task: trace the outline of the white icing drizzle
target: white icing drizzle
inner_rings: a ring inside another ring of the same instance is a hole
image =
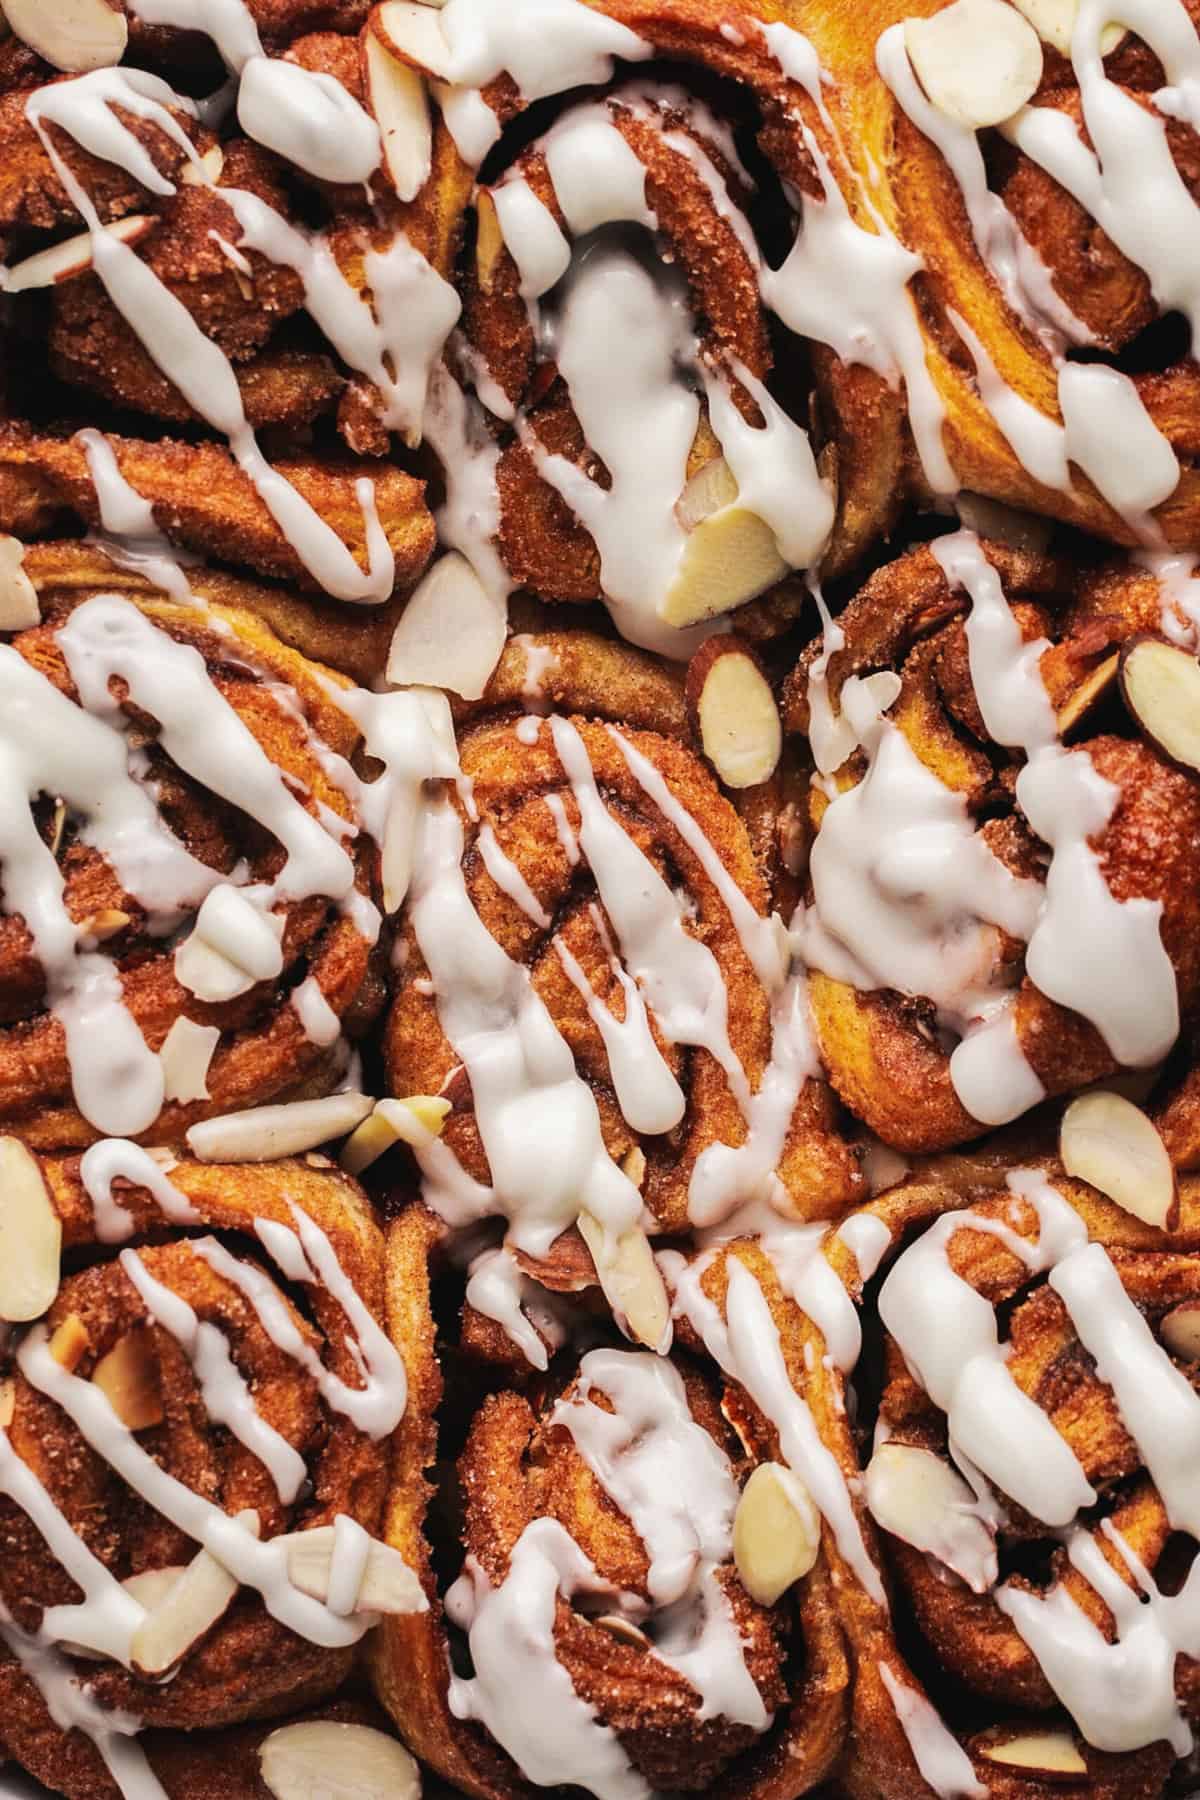
[[[596,1349],[583,1358],[574,1390],[554,1408],[549,1424],[566,1427],[584,1461],[641,1538],[650,1562],[647,1586],[653,1613],[653,1655],[687,1678],[700,1696],[700,1719],[719,1717],[763,1731],[771,1719],[746,1665],[744,1644],[716,1571],[730,1560],[738,1490],[728,1459],[706,1430],[692,1419],[682,1378],[670,1362],[654,1355]],[[605,1395],[615,1410],[603,1410],[590,1401],[593,1391]],[[635,1622],[644,1623],[645,1607],[622,1605]]]
[[[148,1192],[164,1217],[174,1224],[184,1227],[203,1223],[203,1217],[170,1181],[166,1172],[145,1148],[124,1140],[105,1138],[85,1151],[80,1162],[80,1179],[91,1204],[97,1237],[101,1243],[121,1242],[134,1234],[135,1226],[133,1215],[113,1197],[114,1181],[123,1180]]]
[[[310,975],[293,990],[291,1001],[308,1041],[326,1048],[336,1042],[341,1033],[341,1021],[326,999],[316,978]]]
[[[493,827],[488,822],[479,828],[475,841],[485,868],[498,888],[510,898],[531,921],[545,931],[551,928],[552,920],[533,892],[521,871],[500,846]]]
[[[138,1253],[128,1249],[120,1254],[120,1265],[142,1299],[151,1318],[178,1343],[191,1363],[209,1420],[226,1427],[267,1469],[283,1504],[292,1504],[308,1476],[304,1459],[258,1412],[250,1388],[234,1362],[226,1339],[219,1327],[201,1319],[186,1301],[150,1274]]]
[[[567,816],[564,803],[560,795],[551,793],[543,796],[544,801],[553,818],[558,839],[568,863],[573,868],[579,865],[581,854],[578,839]]]
[[[728,1288],[725,1320],[700,1286],[710,1255],[689,1264],[677,1253],[663,1253],[662,1262],[674,1288],[673,1315],[688,1320],[700,1336],[710,1357],[733,1379],[740,1383],[777,1430],[783,1461],[801,1477],[833,1533],[840,1554],[871,1599],[881,1607],[887,1605],[880,1576],[867,1551],[843,1472],[819,1435],[810,1408],[789,1377],[777,1330],[763,1291],[746,1265],[733,1255],[728,1258]]]
[[[539,1786],[576,1785],[602,1800],[651,1800],[651,1786],[633,1769],[614,1731],[599,1722],[593,1708],[578,1695],[555,1650],[554,1625],[557,1596],[607,1592],[595,1569],[556,1520],[541,1517],[527,1526],[513,1549],[504,1581],[494,1589],[473,1559],[447,1597],[447,1611],[467,1633],[475,1673],[470,1680],[452,1674],[447,1698],[455,1718],[478,1720],[515,1761],[526,1778]]]
[[[985,1800],[989,1789],[975,1777],[973,1767],[966,1753],[943,1722],[935,1709],[923,1695],[897,1677],[889,1666],[881,1660],[877,1668],[921,1775],[940,1800]]]
[[[891,1245],[891,1230],[883,1220],[868,1214],[853,1214],[838,1227],[836,1235],[850,1250],[857,1262],[860,1278],[865,1283],[872,1279]]]
[[[555,937],[552,943],[562,967],[586,1005],[589,1016],[603,1038],[615,1095],[625,1121],[638,1133],[657,1134],[671,1130],[683,1118],[687,1105],[683,1092],[655,1043],[642,993],[615,957],[610,958],[610,967],[624,994],[625,1015],[619,1020],[597,996],[584,970],[560,936]]]
[[[556,1350],[566,1341],[566,1332],[549,1291],[522,1273],[513,1253],[503,1246],[482,1252],[471,1261],[464,1299],[481,1314],[499,1323],[533,1368],[545,1372],[549,1362],[547,1345]]]
[[[174,598],[202,605],[190,588],[184,565],[195,560],[176,550],[158,528],[151,505],[123,478],[111,446],[101,432],[90,428],[75,433],[75,440],[83,447],[96,495],[102,529],[92,538],[112,563],[142,575]]]

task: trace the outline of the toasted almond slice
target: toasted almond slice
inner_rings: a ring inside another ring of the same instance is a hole
[[[751,647],[735,636],[714,636],[701,646],[689,664],[685,691],[689,713],[707,759],[727,786],[741,791],[761,784],[773,774],[782,751],[782,725],[774,694]]]
[[[1057,1776],[1086,1777],[1088,1770],[1074,1738],[1064,1731],[1034,1730],[1001,1742],[984,1742],[977,1745],[978,1753],[987,1760],[997,1764],[1051,1777]]]
[[[339,1159],[341,1167],[349,1174],[357,1176],[379,1159],[398,1142],[405,1142],[416,1148],[431,1136],[438,1137],[451,1110],[450,1101],[437,1096],[411,1096],[401,1100],[384,1100],[377,1103],[373,1112],[355,1131],[344,1146]]]
[[[427,1602],[419,1579],[398,1551],[361,1533],[367,1551],[360,1565],[351,1570],[354,1592],[331,1593],[331,1583],[340,1580],[340,1571],[335,1571],[337,1526],[324,1526],[292,1534],[280,1541],[286,1544],[289,1581],[302,1592],[327,1604],[344,1617],[356,1612],[396,1615],[427,1610]]]
[[[35,52],[60,71],[79,73],[117,64],[124,55],[128,40],[128,28],[124,14],[103,0],[4,0],[4,13],[11,30]]]
[[[476,233],[475,256],[476,272],[481,290],[486,294],[491,295],[496,268],[506,248],[495,200],[486,188],[480,188],[476,206]]]
[[[911,18],[904,20],[904,43],[913,67],[931,103],[956,122],[973,130],[993,126],[1011,117],[1033,97],[1042,77],[1043,56],[1040,39],[1030,23],[1003,0],[958,0],[929,18]]]
[[[81,934],[99,944],[107,941],[127,928],[131,921],[131,916],[128,912],[115,908],[104,908],[90,915],[79,922],[79,930]]]
[[[1200,772],[1200,663],[1191,653],[1154,638],[1139,638],[1128,644],[1122,654],[1121,677],[1125,703],[1148,737],[1172,760],[1186,769]]]
[[[286,1725],[272,1732],[261,1745],[259,1770],[262,1782],[276,1800],[420,1800],[421,1784],[418,1764],[395,1738],[368,1726],[324,1720],[312,1720]]]
[[[665,1354],[671,1340],[670,1306],[662,1276],[645,1233],[635,1226],[614,1239],[601,1222],[588,1212],[581,1212],[578,1221],[579,1230],[591,1254],[600,1285],[610,1305],[616,1323],[626,1336],[659,1354]]]
[[[55,244],[26,258],[9,269],[6,286],[9,291],[16,292],[45,288],[70,280],[87,271],[92,265],[92,234],[85,232]],[[102,228],[114,238],[128,245],[140,241],[156,222],[152,215],[130,215]]]
[[[651,1641],[641,1629],[632,1622],[614,1614],[604,1614],[593,1619],[592,1623],[608,1632],[612,1636],[622,1642],[640,1649],[651,1649]]]
[[[728,464],[723,457],[717,456],[704,464],[688,482],[676,508],[676,514],[685,531],[692,532],[707,519],[736,502],[739,491],[737,482]]]
[[[820,1518],[806,1487],[791,1470],[778,1463],[764,1463],[754,1470],[743,1489],[736,1512],[733,1530],[733,1558],[744,1589],[761,1606],[772,1606],[796,1582],[811,1571],[820,1547]]]
[[[701,518],[686,539],[679,566],[659,609],[659,616],[669,625],[682,628],[725,613],[761,595],[788,574],[789,566],[781,555],[773,532],[763,519],[735,502]],[[693,480],[679,506],[689,516],[706,498],[688,494],[699,483],[717,484],[712,463]]]
[[[135,1670],[146,1675],[161,1675],[179,1663],[192,1647],[222,1618],[238,1591],[239,1583],[206,1549],[201,1549],[155,1605],[133,1635],[130,1660]],[[239,1522],[258,1536],[258,1515],[251,1511],[238,1514]]]
[[[36,625],[40,619],[40,607],[36,590],[24,567],[25,546],[18,538],[0,534],[0,631],[21,631]]]
[[[640,1146],[634,1145],[626,1154],[621,1163],[622,1171],[639,1191],[642,1189],[647,1169],[646,1157]]]
[[[75,1370],[90,1345],[87,1329],[78,1314],[72,1313],[56,1328],[49,1341],[48,1350],[58,1363],[70,1372]]]
[[[207,1075],[221,1034],[219,1027],[201,1025],[181,1015],[173,1024],[159,1051],[164,1077],[164,1097],[167,1101],[190,1102],[209,1098]]]
[[[199,1160],[207,1162],[263,1162],[299,1154],[351,1133],[372,1110],[374,1102],[358,1092],[343,1092],[323,1098],[261,1107],[204,1121],[192,1127],[187,1134],[188,1146]]]
[[[398,198],[406,203],[414,199],[430,176],[432,162],[432,125],[424,79],[416,70],[393,55],[383,37],[368,29],[362,39],[368,102],[381,134],[384,166]]]
[[[1070,55],[1072,35],[1079,8],[1079,0],[1013,0],[1016,6],[1043,39],[1064,55]],[[1125,27],[1119,24],[1109,24],[1103,30],[1100,41],[1102,53],[1106,56],[1126,35]]]
[[[394,56],[425,74],[441,81],[453,81],[453,70],[450,48],[437,16],[438,8],[425,5],[421,0],[386,0],[372,13],[370,24]]]
[[[962,1478],[939,1456],[918,1447],[888,1441],[877,1449],[866,1471],[866,1502],[873,1517],[883,1529],[932,1557],[959,1576],[976,1593],[987,1592],[997,1579],[997,1562],[993,1534],[973,1509],[975,1496]]]
[[[1120,653],[1114,653],[1091,672],[1059,710],[1057,717],[1057,726],[1060,737],[1065,737],[1085,719],[1095,705],[1110,691],[1117,679],[1120,661]]]
[[[98,1361],[92,1375],[92,1382],[105,1394],[116,1415],[130,1431],[139,1431],[160,1424],[165,1416],[161,1388],[161,1373],[149,1326],[139,1326],[128,1331],[105,1356]]]
[[[16,1323],[26,1323],[41,1316],[52,1303],[59,1289],[62,1228],[38,1161],[17,1137],[0,1136],[0,1320]]]
[[[413,592],[393,635],[387,663],[387,678],[393,685],[444,688],[466,699],[480,699],[498,663],[507,638],[507,601],[489,592],[464,556],[452,551],[438,561]]]
[[[1060,1130],[1060,1154],[1067,1173],[1089,1183],[1131,1215],[1152,1226],[1166,1227],[1176,1207],[1176,1176],[1163,1139],[1149,1117],[1125,1097],[1106,1089],[1080,1095],[1065,1111]]]
[[[0,1380],[0,1429],[7,1430],[11,1424],[15,1413],[15,1381],[11,1377]]]
[[[198,158],[196,163],[189,161],[180,172],[179,179],[184,185],[215,185],[219,182],[224,166],[225,158],[223,148],[218,144],[213,144]]]
[[[1187,1361],[1200,1361],[1200,1300],[1185,1302],[1174,1308],[1164,1316],[1160,1326],[1160,1335],[1167,1348],[1174,1354]]]
[[[122,1581],[121,1586],[148,1611],[152,1611],[164,1601],[167,1595],[187,1571],[188,1564],[178,1564],[140,1571]]]

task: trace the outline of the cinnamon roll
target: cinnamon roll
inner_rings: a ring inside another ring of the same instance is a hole
[[[250,1105],[331,1091],[345,1071],[348,1038],[362,1034],[382,1004],[375,844],[359,830],[359,781],[351,766],[362,732],[338,699],[356,692],[283,644],[258,618],[235,605],[184,603],[139,587],[114,592],[99,571],[68,554],[32,565],[49,579],[41,605],[23,568],[34,620],[0,650],[6,803],[3,1022],[0,1032],[0,1122],[40,1149],[85,1144],[102,1135],[178,1143],[197,1120]]]
[[[467,1794],[498,1797],[571,1784],[597,1794],[799,1795],[827,1775],[841,1749],[849,1676],[815,1513],[803,1485],[771,1458],[774,1431],[743,1393],[737,1399],[706,1360],[698,1333],[668,1358],[603,1343],[581,1355],[564,1348],[545,1379],[531,1386],[516,1357],[501,1383],[461,1409],[478,1380],[481,1320],[467,1297],[458,1352],[446,1351],[447,1382],[439,1375],[429,1294],[444,1230],[424,1208],[413,1204],[390,1227],[390,1321],[413,1380],[407,1452],[389,1503],[388,1540],[421,1570],[431,1610],[388,1620],[375,1639],[372,1666],[379,1697],[421,1757]],[[779,1520],[753,1484],[765,1480],[779,1495],[789,1543],[780,1557]],[[433,1511],[420,1472],[440,1457],[443,1483]],[[801,1322],[775,1294],[792,1357]],[[463,1443],[454,1469],[444,1463],[454,1443]]]
[[[902,1796],[929,1791],[1032,1796],[1070,1787],[1089,1794],[1160,1795],[1175,1758],[1189,1750],[1195,1712],[1193,1491],[1188,1469],[1200,1420],[1196,1383],[1196,1211],[1192,1180],[1182,1179],[1170,1225],[1147,1225],[1048,1158],[1035,1167],[1019,1167],[1008,1154],[935,1161],[843,1223],[828,1256],[855,1294],[883,1263],[875,1304],[884,1330],[881,1364],[858,1379],[866,1502],[878,1526],[895,1597],[888,1642],[863,1651],[850,1610],[843,1615],[857,1656],[856,1725],[844,1783],[852,1794]]]
[[[1117,674],[1139,638],[1184,640],[1191,628],[1152,572],[1113,566],[1090,571],[957,532],[882,569],[804,654],[788,685],[787,722],[807,733],[817,770],[809,788],[813,831],[809,904],[797,921],[824,1064],[840,1097],[884,1142],[904,1152],[944,1149],[1022,1115],[1048,1094],[1065,1094],[1122,1070],[1156,1070],[1173,1049],[1195,1008],[1194,858],[1200,802],[1195,773],[1165,752],[1151,712],[1139,712]]]
[[[6,1555],[0,1583],[4,1741],[9,1757],[50,1786],[74,1796],[163,1793],[203,1794],[214,1745],[233,1755],[238,1739],[214,1732],[316,1706],[344,1683],[363,1635],[383,1610],[424,1603],[411,1570],[378,1539],[388,1480],[389,1440],[405,1409],[404,1366],[383,1330],[384,1244],[360,1190],[329,1167],[286,1162],[252,1170],[157,1159],[130,1143],[103,1142],[80,1156],[36,1158],[17,1138],[3,1138],[6,1267],[0,1309],[17,1324],[6,1342],[0,1485]]]
[[[526,1259],[568,1258],[577,1223],[586,1235],[607,1293],[618,1253],[634,1255],[643,1218],[660,1234],[718,1226],[737,1213],[806,1219],[846,1207],[862,1185],[856,1157],[843,1139],[812,1051],[805,1000],[745,824],[688,741],[683,694],[668,666],[587,634],[551,632],[514,637],[485,696],[461,709],[454,783],[425,808],[416,832],[410,896],[399,930],[397,993],[384,1036],[388,1078],[396,1097],[431,1096],[438,1109],[435,1134],[419,1121],[406,1130],[421,1167],[425,1201],[451,1224],[506,1217],[509,1249]],[[665,1320],[633,1322],[632,1335],[655,1347]],[[543,1136],[542,1119],[554,1117],[554,1138]]]

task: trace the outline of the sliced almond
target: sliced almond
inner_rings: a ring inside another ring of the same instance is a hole
[[[1114,653],[1089,674],[1059,710],[1057,717],[1057,726],[1060,737],[1066,737],[1078,724],[1082,722],[1098,702],[1111,690],[1117,679],[1120,660],[1120,653]]]
[[[93,238],[89,231],[59,242],[11,266],[6,281],[7,291],[17,292],[50,287],[74,278],[90,269],[93,259]],[[112,237],[123,243],[132,244],[141,240],[157,221],[152,215],[131,215],[102,228]]]
[[[983,1758],[994,1763],[1049,1777],[1087,1777],[1088,1769],[1074,1738],[1064,1731],[1033,1730],[1004,1741],[977,1743],[975,1747]]]
[[[481,290],[486,294],[491,295],[496,268],[506,249],[497,206],[490,192],[482,187],[478,193],[476,205],[476,231],[475,258],[476,272]]]
[[[504,598],[488,591],[464,556],[452,551],[437,562],[413,592],[393,635],[387,663],[387,679],[394,685],[448,689],[466,699],[480,699],[497,665],[507,639],[507,604]]]
[[[215,185],[219,182],[224,166],[225,158],[223,148],[218,144],[213,144],[193,162],[189,161],[180,172],[179,180],[186,185]]]
[[[15,1383],[12,1378],[4,1378],[0,1383],[0,1429],[5,1430],[11,1425],[15,1412]]]
[[[904,20],[904,42],[912,66],[932,104],[952,119],[971,130],[997,125],[1013,115],[1032,98],[1042,80],[1043,54],[1038,34],[1031,24],[1003,0],[958,0],[929,18],[911,18]]]
[[[374,1101],[358,1092],[343,1092],[325,1098],[261,1107],[212,1119],[193,1126],[187,1133],[188,1146],[199,1160],[207,1162],[264,1162],[299,1154],[351,1133],[372,1110]]]
[[[613,1313],[615,1322],[626,1336],[659,1354],[665,1354],[672,1338],[669,1299],[649,1241],[642,1230],[635,1226],[614,1239],[599,1220],[585,1211],[578,1216],[579,1230],[591,1254],[597,1278]]]
[[[432,127],[425,81],[416,70],[393,55],[383,37],[368,29],[362,38],[367,100],[380,131],[384,166],[398,198],[406,203],[414,199],[430,176],[432,164]]]
[[[106,1396],[116,1415],[129,1430],[136,1432],[160,1424],[165,1416],[161,1387],[161,1373],[150,1328],[142,1325],[127,1332],[106,1355],[98,1361],[92,1375],[92,1381]]]
[[[118,935],[128,927],[131,922],[131,916],[128,912],[115,908],[104,908],[79,921],[79,932],[99,945]]]
[[[619,1641],[639,1649],[647,1650],[651,1648],[651,1641],[641,1629],[630,1621],[614,1614],[605,1614],[592,1619],[592,1623],[606,1631]]]
[[[40,608],[37,593],[24,567],[25,546],[18,538],[0,534],[0,631],[21,631],[35,626],[40,621]]]
[[[621,1163],[622,1171],[639,1191],[642,1189],[647,1171],[647,1163],[645,1155],[640,1146],[634,1145],[626,1154]]]
[[[357,1176],[379,1159],[398,1142],[403,1141],[416,1149],[431,1136],[438,1137],[451,1110],[450,1101],[440,1097],[423,1095],[378,1102],[370,1116],[357,1128],[344,1146],[339,1159],[341,1167],[349,1174]]]
[[[1107,1090],[1097,1090],[1078,1097],[1065,1111],[1060,1130],[1060,1156],[1068,1174],[1089,1183],[1131,1215],[1152,1226],[1166,1227],[1176,1207],[1176,1176],[1163,1139],[1149,1117],[1125,1097]]]
[[[78,1314],[72,1313],[56,1328],[50,1339],[47,1347],[50,1353],[60,1365],[70,1372],[74,1371],[89,1347],[90,1342],[87,1330]]]
[[[177,1564],[138,1572],[122,1581],[121,1586],[148,1611],[152,1611],[163,1602],[170,1591],[187,1571],[187,1564]]]
[[[1014,4],[1043,39],[1064,55],[1070,56],[1072,35],[1079,8],[1079,0],[1013,0]],[[1100,41],[1102,53],[1106,55],[1126,36],[1125,27],[1119,24],[1108,24],[1103,30]]]
[[[407,1750],[394,1738],[369,1726],[325,1720],[312,1720],[286,1725],[270,1733],[259,1751],[261,1781],[276,1800],[420,1800],[421,1784],[419,1767]]]
[[[739,491],[737,481],[724,457],[717,456],[704,464],[688,482],[676,507],[676,514],[685,531],[692,532],[704,521],[736,502]]]
[[[124,14],[105,0],[4,0],[4,14],[11,31],[55,68],[75,74],[117,64],[123,56],[128,43],[128,28]]]
[[[686,698],[690,716],[706,756],[725,785],[741,791],[761,784],[773,774],[782,751],[782,725],[775,697],[758,660],[749,646],[735,636],[716,636],[708,640],[693,657],[687,672]]]
[[[219,1027],[201,1025],[181,1015],[176,1019],[160,1049],[159,1056],[164,1078],[164,1098],[168,1101],[186,1103],[210,1098],[207,1079],[213,1056],[221,1035]]]
[[[1189,1301],[1179,1305],[1166,1314],[1161,1322],[1159,1330],[1163,1342],[1173,1354],[1187,1361],[1200,1361],[1200,1301]]]
[[[130,1657],[132,1666],[143,1675],[162,1675],[179,1663],[193,1646],[219,1622],[238,1592],[239,1581],[206,1550],[202,1548],[144,1619],[133,1635]],[[239,1513],[239,1521],[257,1536],[259,1520],[254,1512]]]
[[[997,1577],[997,1561],[993,1534],[974,1510],[975,1497],[968,1485],[942,1457],[918,1447],[890,1442],[878,1447],[867,1469],[865,1481],[867,1506],[876,1522],[883,1529],[935,1559],[959,1576],[975,1593],[989,1592]]]
[[[1154,638],[1140,638],[1127,645],[1121,658],[1121,677],[1124,699],[1130,711],[1151,741],[1176,763],[1189,770],[1200,771],[1200,663],[1193,654]]]
[[[761,1606],[771,1606],[815,1565],[820,1545],[820,1518],[806,1487],[792,1471],[778,1463],[764,1463],[754,1470],[743,1489],[735,1516],[733,1531],[733,1558],[744,1589]]]
[[[335,1560],[337,1526],[324,1526],[293,1534],[280,1541],[286,1543],[288,1576],[293,1585],[307,1595],[329,1605],[345,1617],[354,1612],[398,1615],[426,1610],[427,1602],[419,1579],[398,1551],[376,1540],[370,1540],[361,1568],[353,1570],[358,1579],[353,1593],[331,1594],[331,1575],[336,1583]]]
[[[437,15],[439,9],[416,0],[386,0],[371,15],[370,25],[395,57],[437,80],[450,81],[454,78],[450,48]]]
[[[21,1324],[40,1317],[51,1305],[59,1289],[62,1236],[61,1224],[37,1159],[18,1138],[0,1136],[0,1320]]]
[[[659,616],[670,626],[683,628],[724,614],[764,593],[790,573],[770,526],[758,516],[735,502],[699,518],[686,540],[679,566],[659,609]],[[690,517],[722,488],[716,464],[709,464],[690,484],[679,504],[680,517]]]

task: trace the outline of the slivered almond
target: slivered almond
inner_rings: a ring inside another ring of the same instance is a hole
[[[399,199],[406,202],[413,200],[429,178],[432,164],[432,127],[425,83],[420,73],[392,53],[383,37],[368,29],[362,39],[367,100],[378,126],[382,142],[384,167]]]
[[[59,1289],[62,1234],[61,1224],[37,1159],[18,1138],[0,1136],[0,1319],[13,1323],[25,1323],[40,1317],[51,1305]]]
[[[982,1757],[994,1763],[1049,1777],[1086,1777],[1088,1770],[1074,1738],[1064,1731],[1032,1730],[1004,1741],[978,1742],[974,1746]]]
[[[599,1220],[586,1211],[579,1214],[578,1227],[592,1257],[599,1283],[613,1312],[615,1322],[626,1336],[659,1354],[665,1354],[671,1339],[670,1308],[665,1286],[647,1236],[639,1227],[633,1227],[614,1239]]]
[[[507,602],[502,596],[489,592],[464,556],[453,551],[443,556],[421,581],[409,599],[391,640],[386,673],[391,684],[447,689],[465,699],[480,699],[499,661],[507,638]]]
[[[385,0],[371,15],[370,26],[379,36],[391,52],[403,62],[438,80],[449,81],[453,79],[450,48],[437,16],[438,8],[423,4],[421,0]]]
[[[622,1171],[639,1191],[642,1189],[647,1170],[646,1157],[640,1146],[634,1145],[626,1154],[621,1163]]]
[[[219,144],[214,144],[199,156],[196,163],[189,161],[180,172],[179,179],[184,185],[215,185],[219,182],[224,166],[224,152]]]
[[[959,1475],[939,1456],[916,1446],[890,1442],[880,1445],[868,1466],[865,1481],[867,1505],[874,1519],[885,1530],[928,1555],[959,1576],[975,1593],[987,1592],[996,1580],[997,1562],[993,1534],[973,1509],[975,1496]]]
[[[376,1540],[371,1540],[356,1591],[348,1604],[337,1603],[339,1613],[374,1613],[394,1615],[425,1611],[427,1602],[419,1579],[398,1551]],[[293,1585],[312,1598],[331,1604],[330,1592],[337,1533],[335,1526],[324,1526],[292,1534],[280,1541],[286,1544],[288,1576]]]
[[[1185,1302],[1174,1308],[1163,1317],[1160,1327],[1160,1335],[1167,1348],[1174,1354],[1187,1361],[1200,1361],[1200,1300]]]
[[[128,40],[128,27],[123,13],[103,0],[4,0],[4,14],[11,31],[56,69],[76,74],[117,64],[124,55]]]
[[[181,1015],[173,1024],[159,1051],[164,1079],[164,1097],[167,1101],[190,1102],[209,1098],[207,1079],[213,1055],[220,1038],[220,1029],[215,1026],[203,1026]]]
[[[929,18],[909,18],[904,21],[904,43],[912,65],[931,103],[954,121],[972,130],[998,125],[1013,115],[1032,98],[1041,80],[1043,60],[1040,38],[1029,22],[1003,0],[958,0]]]
[[[596,1617],[592,1622],[620,1641],[640,1649],[651,1649],[651,1641],[641,1629],[632,1622],[614,1614],[607,1614]]]
[[[18,538],[0,534],[0,631],[21,631],[36,625],[40,619],[40,607],[36,590],[24,568],[25,546]]]
[[[238,1591],[239,1583],[207,1550],[202,1548],[156,1603],[133,1635],[130,1658],[133,1667],[144,1675],[162,1675],[181,1661],[193,1646],[222,1618]],[[258,1515],[251,1511],[238,1514],[239,1523],[258,1536]]]
[[[0,1429],[7,1430],[11,1424],[15,1413],[15,1383],[12,1378],[5,1378],[0,1383]]]
[[[418,1764],[396,1739],[372,1727],[326,1720],[312,1720],[286,1725],[272,1732],[261,1745],[259,1774],[264,1785],[276,1800],[395,1800],[420,1800],[421,1782]]]
[[[92,1382],[105,1394],[116,1415],[128,1429],[135,1432],[158,1425],[164,1418],[160,1370],[149,1326],[139,1326],[128,1331],[106,1355],[98,1361],[92,1375]]]
[[[201,1161],[238,1163],[263,1162],[300,1154],[352,1132],[372,1110],[373,1101],[360,1093],[344,1092],[323,1098],[261,1107],[200,1122],[187,1132],[187,1142],[194,1155]]]
[[[1065,737],[1088,715],[1093,708],[1112,688],[1117,678],[1120,661],[1119,653],[1115,653],[1090,672],[1060,709],[1057,716],[1057,726],[1060,737]]]
[[[710,461],[689,482],[677,506],[677,515],[689,534],[674,578],[659,608],[660,617],[670,626],[685,627],[723,614],[767,591],[789,572],[770,527],[759,517],[737,503],[737,483],[723,458]]]
[[[18,292],[49,287],[75,278],[91,268],[93,257],[92,234],[85,232],[59,242],[26,258],[9,269],[6,285],[9,291]],[[154,215],[129,215],[102,228],[121,243],[132,244],[143,239],[156,222]]]
[[[1126,705],[1152,742],[1176,763],[1189,770],[1200,771],[1200,662],[1189,652],[1154,638],[1143,637],[1128,643],[1121,657],[1121,682]]]
[[[484,188],[480,188],[476,208],[476,234],[475,255],[476,271],[480,287],[485,294],[491,294],[496,268],[506,248],[497,208],[491,194]]]
[[[1068,1174],[1089,1183],[1131,1215],[1152,1226],[1166,1227],[1176,1209],[1176,1176],[1163,1139],[1149,1117],[1125,1097],[1107,1090],[1097,1090],[1078,1097],[1065,1111],[1060,1130],[1060,1156]]]
[[[1072,35],[1079,8],[1079,0],[1013,0],[1014,4],[1043,39],[1064,55],[1070,55]],[[1126,36],[1125,27],[1119,24],[1109,24],[1103,30],[1100,41],[1102,53],[1106,55]]]
[[[774,773],[782,750],[782,725],[774,694],[752,649],[733,635],[711,637],[697,652],[689,665],[685,690],[688,709],[706,757],[726,786],[741,790],[760,785]]]
[[[47,1346],[50,1353],[60,1365],[70,1372],[75,1370],[90,1344],[87,1330],[78,1314],[72,1312],[54,1331]]]
[[[339,1159],[341,1167],[349,1174],[357,1176],[379,1159],[398,1142],[404,1141],[416,1149],[431,1136],[438,1137],[451,1110],[450,1101],[440,1097],[419,1095],[377,1102],[372,1113],[354,1132],[344,1146]]]
[[[152,1611],[163,1602],[170,1591],[187,1571],[188,1564],[178,1564],[140,1571],[121,1582],[122,1587],[148,1611]]]
[[[114,908],[104,908],[90,915],[79,922],[79,930],[82,935],[93,940],[97,943],[102,943],[120,934],[131,922],[131,915],[123,910]]]
[[[777,1463],[765,1463],[755,1469],[743,1489],[735,1516],[733,1531],[733,1557],[742,1584],[752,1599],[762,1606],[772,1606],[796,1582],[811,1571],[820,1547],[820,1518],[806,1487],[792,1471]]]

